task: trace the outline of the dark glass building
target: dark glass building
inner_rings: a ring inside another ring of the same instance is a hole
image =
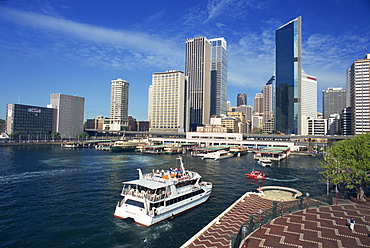
[[[55,125],[56,109],[34,106],[18,104],[7,104],[7,134],[17,134],[20,139],[24,140],[29,139],[33,140],[38,139],[48,139],[51,137],[51,133],[55,130]]]
[[[242,105],[247,105],[247,94],[237,94],[237,107],[241,106]]]
[[[294,134],[298,134],[298,130],[300,130],[300,98],[301,76],[301,17],[297,17],[297,18],[282,26],[275,32],[275,81],[275,95],[275,129],[277,133]]]

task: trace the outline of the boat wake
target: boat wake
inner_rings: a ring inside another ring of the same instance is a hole
[[[268,180],[282,182],[291,182],[299,180],[299,178],[292,176],[286,176],[290,178],[286,179],[284,179],[272,178],[267,177],[264,179]]]

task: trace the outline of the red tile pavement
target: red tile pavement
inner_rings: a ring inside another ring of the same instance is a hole
[[[310,208],[279,217],[264,225],[246,238],[246,242],[240,247],[271,247],[276,248],[285,247],[300,247],[304,248],[308,247],[329,248],[346,247],[350,248],[357,247],[370,247],[370,209],[370,203],[360,203],[351,201],[347,199],[341,199],[338,205],[326,206],[315,208]],[[227,210],[181,247],[187,247],[191,248],[200,247],[230,247],[232,234],[237,234],[241,225],[249,220],[249,215],[258,213],[259,208],[265,210],[273,207],[273,201],[266,199],[254,194],[250,195],[245,194]],[[351,231],[347,225],[348,221],[352,216],[356,221],[355,231]]]

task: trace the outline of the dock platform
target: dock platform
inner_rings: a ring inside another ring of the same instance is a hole
[[[302,247],[370,247],[370,202],[366,203],[348,200],[345,197],[340,199],[333,205],[329,205],[317,207],[314,204],[302,210],[277,217],[268,223],[261,226],[244,239],[239,247],[267,247],[271,248]],[[231,247],[232,241],[232,236],[237,235],[242,224],[249,220],[250,215],[256,215],[260,209],[265,210],[271,208],[276,200],[260,193],[247,192],[232,205],[184,244],[180,248],[215,247],[224,248]],[[292,199],[291,193],[288,196],[280,193],[279,198],[284,199],[284,203],[299,201],[296,199]],[[355,230],[350,230],[348,224],[350,217],[356,221]],[[276,192],[272,194],[276,199]]]

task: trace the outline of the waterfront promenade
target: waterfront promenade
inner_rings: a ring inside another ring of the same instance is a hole
[[[335,247],[370,247],[370,203],[365,203],[348,200],[344,197],[340,197],[337,201],[334,201],[334,205],[317,207],[313,201],[309,202],[303,210],[280,216],[258,228],[243,240],[240,247],[269,247],[273,248],[300,247],[316,247],[320,248]],[[281,195],[277,196],[265,197],[260,194],[253,194],[246,193],[224,212],[182,246],[182,248],[208,247],[231,247],[232,236],[237,234],[242,224],[248,221],[251,214],[256,215],[260,209],[265,210],[273,206],[274,197],[283,198],[286,205],[295,201]],[[356,222],[355,231],[350,230],[348,226],[348,220],[353,217]]]

